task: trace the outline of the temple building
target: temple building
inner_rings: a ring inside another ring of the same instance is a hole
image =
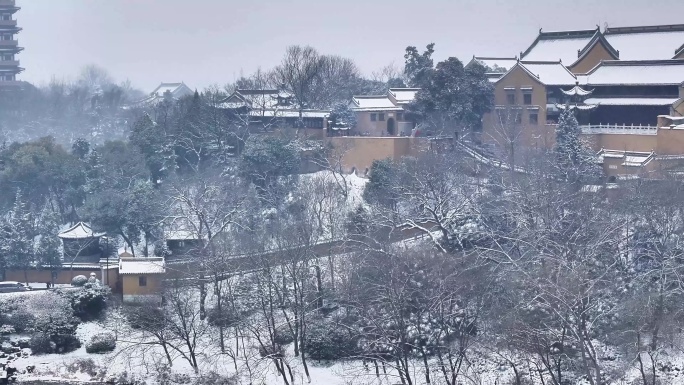
[[[153,107],[163,101],[172,101],[181,99],[193,95],[194,91],[183,82],[177,83],[162,83],[146,97],[133,103],[130,107],[139,108],[146,108]]]
[[[96,232],[87,224],[83,222],[79,222],[74,225],[60,232],[57,236],[63,241],[63,259],[65,264],[89,262],[90,263],[98,263],[102,255],[102,251],[100,247],[100,239],[106,234],[102,232]]]
[[[219,107],[223,110],[233,119],[238,120],[241,125],[245,125],[255,132],[270,132],[281,129],[292,128],[298,128],[303,130],[309,135],[316,137],[322,137],[326,135],[327,121],[330,114],[330,110],[311,109],[307,108],[299,109],[295,102],[294,95],[286,91],[277,89],[238,89],[219,103]]]
[[[411,136],[415,127],[415,123],[408,119],[405,113],[404,107],[415,99],[415,95],[421,89],[415,88],[390,88],[385,95],[371,95],[353,96],[350,106],[351,110],[355,112],[357,123],[351,135],[371,136],[374,137],[397,136]]]
[[[0,88],[10,86],[16,86],[20,84],[17,80],[17,75],[24,70],[20,65],[17,54],[24,49],[18,45],[16,36],[22,29],[17,26],[17,21],[12,17],[21,8],[17,6],[15,0],[0,0]]]
[[[488,80],[495,86],[495,109],[483,117],[482,143],[493,150],[517,147],[548,149],[555,144],[555,129],[559,113],[566,106],[574,109],[586,141],[605,162],[605,169],[610,175],[634,174],[646,171],[653,172],[667,163],[669,169],[677,157],[684,154],[684,135],[679,118],[684,117],[684,25],[652,26],[610,28],[578,31],[540,32],[532,44],[517,57],[474,57],[468,65],[479,64],[486,67]],[[615,163],[618,158],[623,159],[618,168]]]

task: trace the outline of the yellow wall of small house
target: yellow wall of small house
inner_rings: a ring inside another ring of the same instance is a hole
[[[521,118],[520,135],[515,135],[517,144],[524,147],[551,148],[555,142],[555,126],[546,125],[547,116],[546,112],[547,96],[546,87],[520,67],[515,67],[495,84],[494,99],[495,106],[500,106],[520,108]],[[494,109],[483,116],[483,131],[482,140],[486,143],[494,144],[500,146],[508,141],[502,133],[502,128],[498,121],[497,111]],[[524,105],[524,93],[520,88],[532,88],[531,94],[532,96],[531,105]],[[529,123],[529,115],[536,112],[538,116],[538,124],[534,125]],[[508,105],[507,96],[510,92],[514,93],[516,101],[515,105]],[[508,91],[504,88],[514,88],[514,91]],[[528,109],[528,107],[538,107],[538,109]]]
[[[5,281],[11,281],[26,282],[25,277],[27,277],[29,283],[43,283],[52,282],[52,272],[49,270],[39,269],[41,270],[26,270],[26,276],[23,270],[7,270],[5,276]],[[101,271],[100,269],[87,269],[89,270],[76,269],[72,270],[67,267],[58,271],[57,276],[53,282],[57,284],[70,284],[73,278],[79,275],[83,275],[89,278],[91,273],[95,273],[97,279],[102,280]],[[114,269],[108,269],[109,275],[109,284],[110,288],[115,289],[118,278],[118,270]]]
[[[613,60],[612,56],[602,43],[596,43],[582,58],[582,59],[570,67],[569,66],[570,71],[576,74],[584,74],[588,72],[597,65],[603,60]],[[565,65],[569,65],[573,63],[568,63]]]
[[[139,286],[139,275],[122,275],[122,291],[123,295],[141,295],[160,294],[162,290],[162,274],[155,274],[151,275],[145,275],[147,278],[147,286]]]
[[[356,133],[373,137],[382,137],[389,136],[387,129],[387,122],[389,118],[393,118],[395,122],[394,126],[395,132],[395,136],[399,134],[398,123],[405,120],[397,120],[397,113],[403,111],[376,111],[372,112],[364,111],[358,111],[356,114],[356,126],[354,130]],[[371,120],[371,114],[375,113],[377,117],[381,113],[385,113],[385,120],[383,121],[378,120],[374,121]]]

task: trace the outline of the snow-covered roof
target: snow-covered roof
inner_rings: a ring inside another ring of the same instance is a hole
[[[522,61],[518,64],[545,85],[576,85],[577,79],[564,65],[559,62],[534,62]]]
[[[622,165],[625,166],[639,167],[647,164],[656,157],[654,152],[621,151],[619,150],[602,149],[598,154],[600,162],[602,162],[604,158],[611,158],[624,159]]]
[[[589,44],[599,31],[598,28],[591,30],[565,31],[544,32],[540,29],[537,37],[533,43],[520,55],[521,60],[532,61],[561,61],[566,65],[570,65],[577,61],[579,52]]]
[[[416,93],[421,90],[419,88],[390,88],[388,92],[399,104],[406,104],[412,102],[415,98]]]
[[[589,85],[680,85],[684,77],[684,60],[660,60],[638,61],[608,60],[610,61],[603,61],[588,73],[587,76],[579,78]]]
[[[517,58],[505,58],[483,57],[474,57],[473,61],[477,62],[482,65],[488,67],[493,70],[499,68],[506,70],[508,70],[514,66],[517,61]]]
[[[585,100],[585,103],[590,104],[599,104],[605,106],[609,105],[616,106],[667,106],[671,105],[679,99],[675,98],[590,98]]]
[[[299,118],[299,111],[290,109],[285,110],[281,109],[276,109],[274,110],[265,110],[261,111],[257,110],[250,111],[251,116],[275,117],[292,118]],[[325,118],[330,115],[330,111],[320,110],[302,110],[302,118]]]
[[[619,51],[619,56],[620,60],[647,60],[672,59],[678,49],[684,42],[684,25],[662,25],[660,26],[647,26],[629,27],[607,28],[604,34],[605,37],[612,46]]]
[[[62,239],[87,239],[91,238],[104,236],[105,232],[99,233],[94,232],[91,227],[87,223],[79,222],[71,227],[62,231],[57,236]]]
[[[195,240],[200,239],[194,231],[186,230],[168,230],[163,234],[167,240],[173,240],[173,241],[177,240],[181,241],[188,240]]]
[[[585,96],[589,95],[594,91],[592,90],[586,90],[579,86],[579,82],[577,82],[575,86],[572,88],[568,90],[561,89],[561,90],[565,95],[574,96]]]
[[[562,61],[564,64],[569,65],[573,64],[578,58],[578,51],[585,47],[591,41],[591,36],[585,37],[568,39],[540,40],[526,55],[522,57],[524,60],[545,61]]]
[[[164,96],[165,92],[170,92],[174,98],[183,98],[181,97],[192,95],[193,91],[186,85],[182,82],[178,83],[162,83],[150,94],[153,96]]]
[[[165,261],[163,257],[137,258],[133,258],[121,257],[119,260],[119,275],[136,275],[159,274],[165,274]]]
[[[380,111],[395,110],[402,110],[403,108],[396,105],[390,99],[387,95],[370,95],[368,96],[354,96],[352,102],[353,104],[352,109],[356,111],[371,111],[376,110]]]

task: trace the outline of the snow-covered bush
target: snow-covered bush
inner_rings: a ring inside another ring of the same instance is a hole
[[[293,342],[294,342],[294,337],[291,331],[288,327],[281,327],[276,330],[276,332],[274,338],[274,343],[278,345],[287,345]]]
[[[35,321],[35,316],[27,308],[21,307],[8,314],[7,324],[13,327],[17,331],[15,332],[21,333],[32,329],[34,325]]]
[[[76,275],[72,280],[71,284],[72,286],[81,287],[85,285],[88,281],[88,278],[84,275]]]
[[[13,325],[4,324],[0,326],[0,335],[7,335],[16,333],[16,330]]]
[[[107,301],[110,291],[108,287],[104,286],[98,282],[88,282],[80,289],[76,291],[70,291],[66,293],[68,296],[75,316],[85,320],[97,318],[107,306]]]
[[[32,338],[33,342],[39,349],[33,353],[63,353],[75,350],[81,345],[75,335],[79,320],[73,314],[70,302],[65,296],[57,292],[46,292],[28,297],[23,304],[22,310],[29,312],[33,315],[34,319],[31,328],[35,333]],[[48,345],[45,341],[47,338],[51,343]]]
[[[93,335],[90,340],[86,343],[85,348],[87,353],[100,353],[109,352],[114,350],[116,346],[116,339],[113,333],[100,333],[99,334]]]
[[[29,346],[33,354],[37,355],[40,354],[47,354],[51,353],[56,350],[56,345],[52,341],[49,335],[38,333],[32,336],[29,343]]]
[[[357,352],[357,337],[350,333],[349,329],[330,320],[322,319],[308,326],[306,337],[307,352],[312,359],[319,360],[334,360],[354,356]]]

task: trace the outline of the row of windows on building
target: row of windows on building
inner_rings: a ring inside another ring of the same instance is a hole
[[[4,14],[0,14],[0,20],[6,21],[11,20],[12,20],[12,15],[9,13],[2,13]]]
[[[503,113],[511,113],[504,110],[499,110],[499,120],[503,122],[509,120],[517,124],[522,124],[522,115],[521,111],[514,111],[508,116],[502,116]],[[528,125],[537,125],[539,121],[538,111],[534,110],[535,111],[528,111]]]
[[[5,34],[0,34],[0,40],[7,41],[13,40],[14,38],[14,34],[12,33],[3,33]]]
[[[0,74],[0,81],[14,81],[16,80],[16,76],[13,74]]]
[[[385,113],[371,113],[370,116],[370,120],[373,121],[384,121],[386,120],[385,115]],[[402,121],[403,119],[403,114],[402,112],[398,112],[397,114],[396,112],[396,120],[398,121]]]
[[[516,95],[516,94],[512,92],[508,92],[510,93],[507,93],[507,104],[512,105],[513,105],[517,104]],[[527,92],[523,94],[523,104],[526,105],[531,105],[532,103],[532,96],[531,92],[529,93]]]
[[[6,53],[4,54],[0,53],[0,61],[13,61],[15,57],[13,53]]]

